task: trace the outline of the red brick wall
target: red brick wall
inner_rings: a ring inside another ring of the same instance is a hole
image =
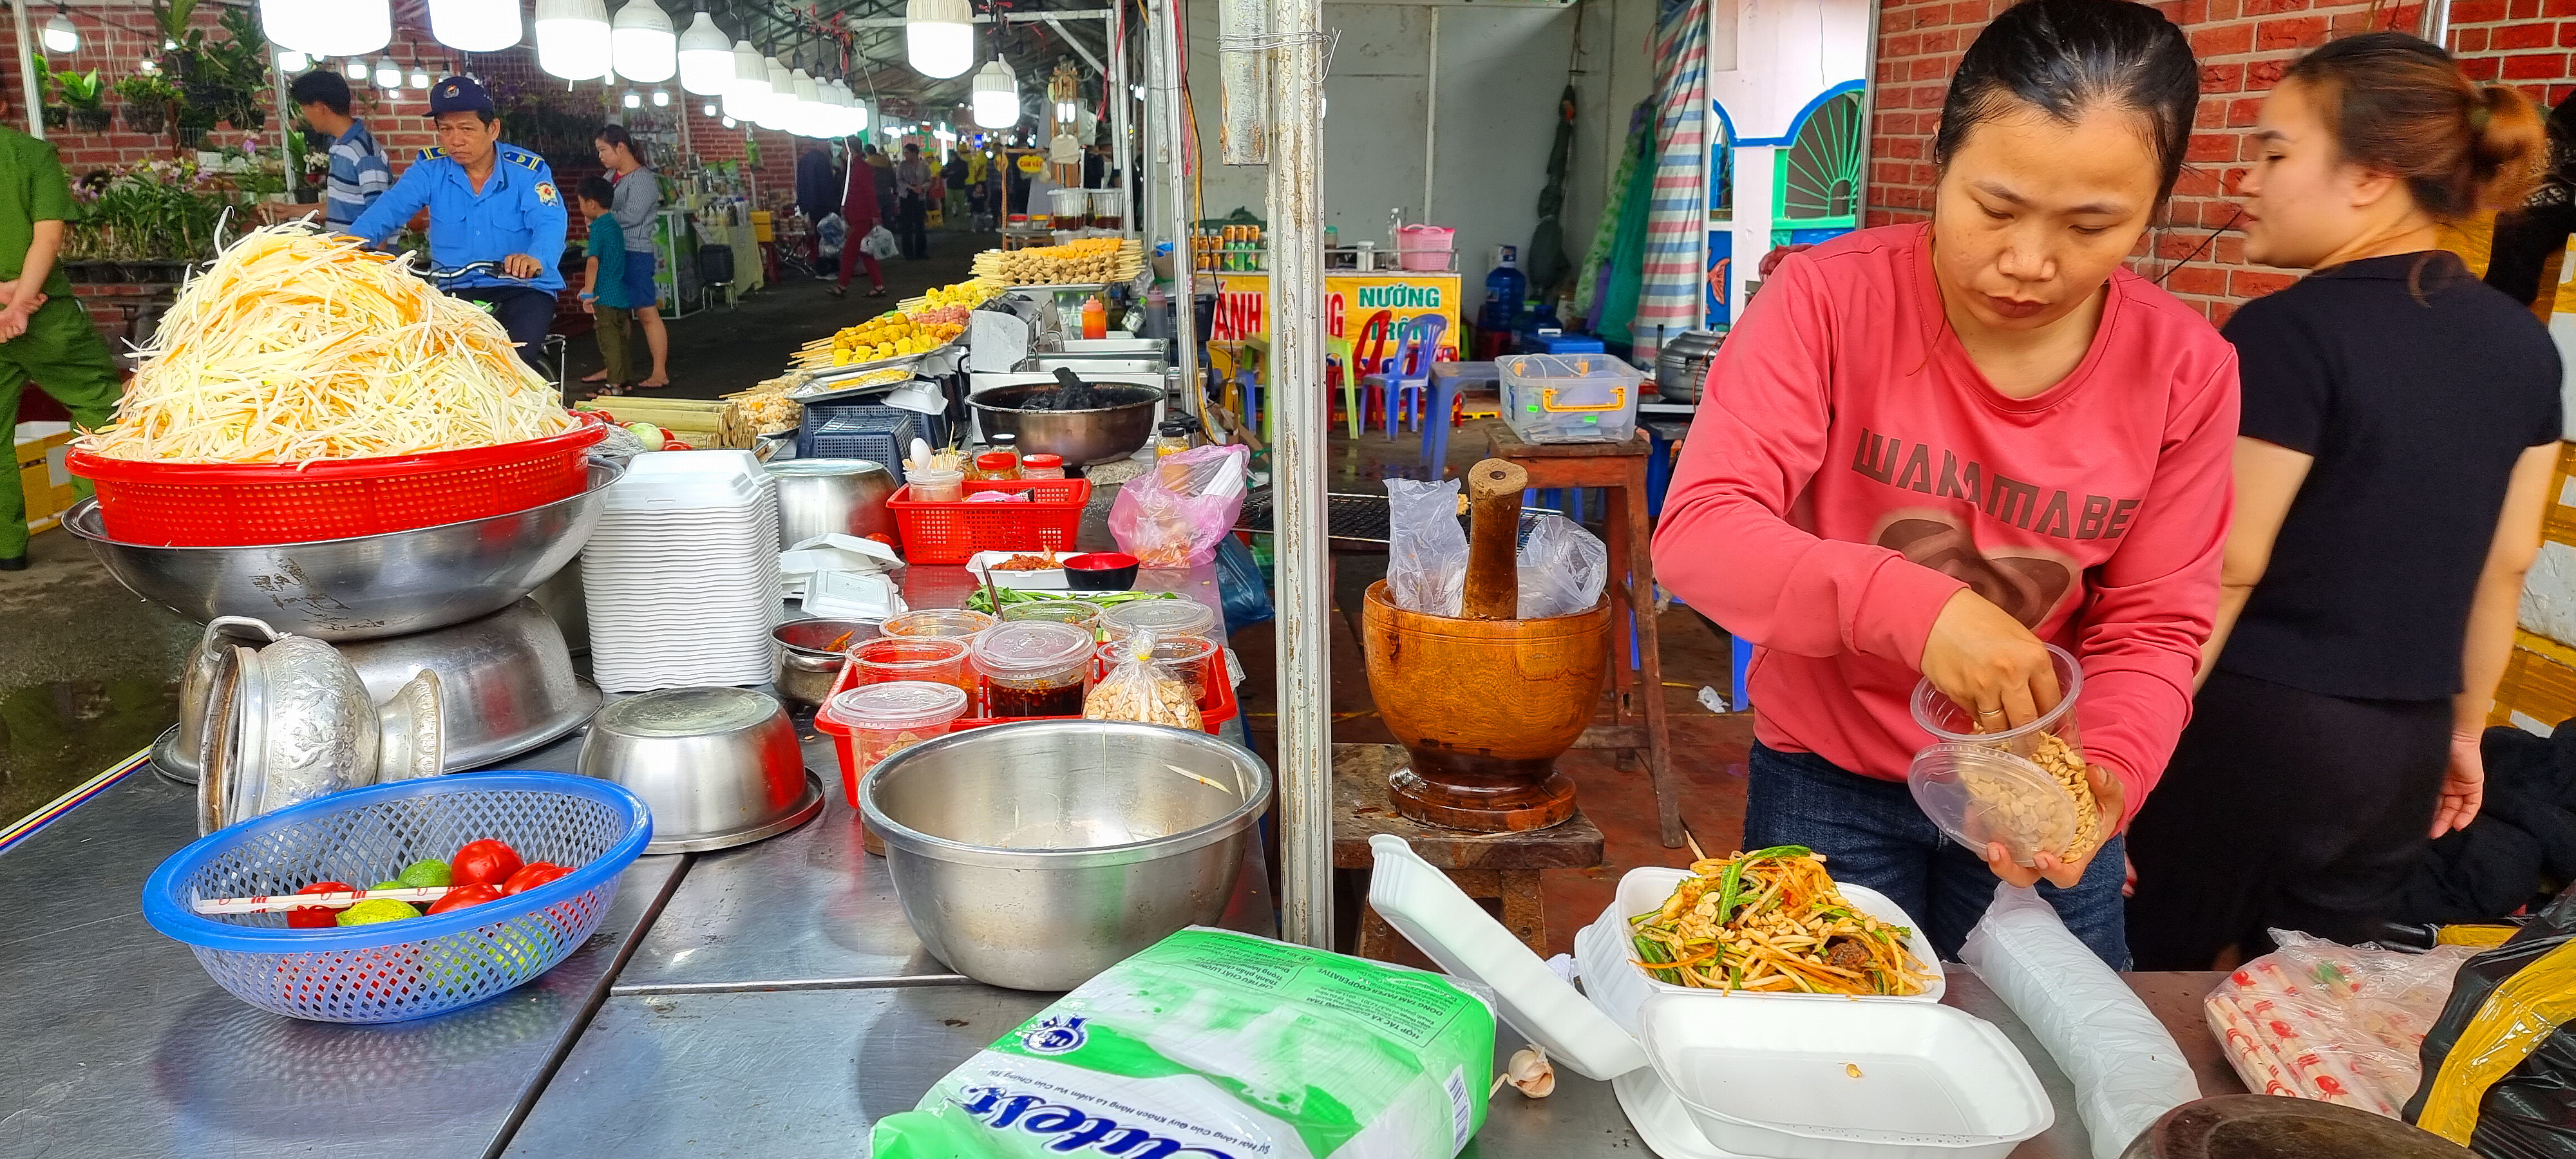
[[[2188,32],[2202,67],[2202,93],[2187,165],[2159,227],[2148,234],[2131,266],[2222,322],[2240,301],[2286,286],[2295,274],[2245,263],[2241,237],[2222,228],[2236,211],[2231,195],[2253,145],[2248,136],[2264,95],[2295,56],[2333,36],[2375,27],[2411,30],[2418,26],[2421,5],[2404,2],[2372,12],[2370,4],[2309,0],[2164,0],[2153,4]],[[1875,114],[1871,146],[1870,224],[1927,218],[1935,182],[1930,151],[1948,78],[1975,32],[2012,0],[1883,0]],[[2536,99],[2555,102],[2576,89],[2570,49],[2576,49],[2576,0],[2453,0],[2451,43],[2472,78],[2516,84]]]

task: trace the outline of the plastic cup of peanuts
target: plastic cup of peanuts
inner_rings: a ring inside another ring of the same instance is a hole
[[[2086,776],[2086,762],[2080,749],[2044,733],[2037,761],[2029,760],[2004,749],[1974,743],[1942,742],[1920,751],[1908,769],[1907,784],[1917,805],[1942,831],[1982,857],[1990,842],[2001,842],[2017,865],[2034,866],[2039,851],[2053,851],[2062,865],[2088,856],[2103,840],[2097,810]]]
[[[2038,760],[2043,738],[2052,736],[2070,746],[2080,746],[2080,733],[2074,711],[2083,685],[2083,672],[2072,654],[2053,644],[2045,645],[2051,657],[2061,695],[2057,705],[2034,720],[2017,728],[1982,730],[1977,727],[1972,710],[1960,706],[1926,680],[1919,682],[1911,698],[1911,710],[1915,721],[1939,742],[1971,744],[2006,750],[2028,760]]]

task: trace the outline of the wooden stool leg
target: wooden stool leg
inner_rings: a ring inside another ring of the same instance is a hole
[[[1543,900],[1539,872],[1534,870],[1505,870],[1497,872],[1503,925],[1536,954],[1544,958],[1548,952]]]
[[[1622,516],[1625,490],[1614,487],[1605,489],[1605,530],[1607,534],[1608,567],[1605,588],[1611,598],[1611,622],[1609,667],[1613,692],[1612,723],[1623,726],[1637,724],[1635,677],[1628,663],[1628,626],[1633,603],[1627,578],[1631,568],[1630,552],[1633,530]],[[1622,771],[1633,771],[1637,764],[1633,750],[1624,748],[1614,751],[1614,766]]]
[[[1644,483],[1645,464],[1639,461],[1631,471],[1630,486],[1614,493],[1612,519],[1627,529],[1628,564],[1624,578],[1630,586],[1629,597],[1634,609],[1643,714],[1648,737],[1646,761],[1656,801],[1662,841],[1667,848],[1682,847],[1684,834],[1679,807],[1679,790],[1671,770],[1655,604],[1650,525]],[[1617,667],[1625,671],[1626,655],[1617,656]]]

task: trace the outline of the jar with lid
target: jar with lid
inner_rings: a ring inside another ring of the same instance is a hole
[[[1014,457],[1008,451],[987,451],[977,456],[974,462],[973,478],[987,481],[1016,481],[1021,477],[1018,465]]]
[[[970,700],[962,690],[946,683],[900,681],[879,683],[842,692],[823,705],[817,716],[819,730],[838,733],[845,799],[857,801],[860,782],[871,768],[897,752],[949,733],[955,721],[967,714]],[[862,826],[862,845],[869,854],[884,856],[881,840]]]
[[[1044,453],[1032,453],[1022,460],[1019,477],[1024,480],[1062,480],[1068,478],[1062,456]]]
[[[1122,640],[1140,630],[1151,630],[1162,640],[1194,639],[1217,640],[1221,631],[1217,612],[1205,603],[1185,597],[1176,599],[1138,600],[1104,610],[1098,620],[1102,634],[1110,641]]]
[[[1167,421],[1161,425],[1154,446],[1156,459],[1190,449],[1190,442],[1186,427],[1177,421]]]
[[[1081,717],[1090,676],[1093,672],[1096,641],[1093,632],[1072,624],[1042,620],[1011,620],[977,635],[969,648],[973,665],[985,677],[987,717]]]

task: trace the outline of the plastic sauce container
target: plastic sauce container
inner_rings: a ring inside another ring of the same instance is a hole
[[[1017,460],[1009,451],[989,451],[977,456],[974,462],[973,478],[987,481],[1016,481],[1020,478]]]
[[[1011,605],[1003,608],[1004,621],[1048,621],[1074,625],[1088,632],[1096,632],[1099,618],[1103,610],[1099,605],[1087,601],[1072,599],[1062,599]]]
[[[963,485],[966,473],[962,470],[937,470],[916,468],[908,471],[906,477],[910,500],[924,502],[960,502],[964,499]]]
[[[1159,638],[1150,651],[1150,658],[1166,667],[1189,688],[1202,709],[1208,705],[1208,689],[1212,683],[1227,679],[1221,649],[1211,641],[1196,637]],[[1104,672],[1128,658],[1127,641],[1103,642],[1096,650]]]
[[[1019,477],[1024,480],[1046,479],[1060,480],[1068,478],[1062,457],[1058,455],[1042,453],[1032,453],[1022,460]]]
[[[991,615],[966,609],[920,609],[899,614],[883,621],[879,628],[885,637],[972,637],[999,622]]]
[[[1107,640],[1119,640],[1141,629],[1150,629],[1164,640],[1194,638],[1214,642],[1219,628],[1218,616],[1214,609],[1194,599],[1180,598],[1136,601],[1105,610],[1101,616],[1101,629]]]
[[[1912,716],[1937,741],[2001,748],[2025,759],[2034,757],[2043,734],[2053,734],[2070,746],[2081,747],[2075,708],[2083,683],[2083,673],[2074,656],[2056,645],[2045,645],[2051,657],[2060,693],[2059,703],[2040,717],[2015,729],[1979,730],[1973,712],[1960,706],[1926,680],[1919,683],[1911,698]]]
[[[1019,620],[1002,624],[977,636],[971,645],[972,661],[986,681],[985,716],[1000,718],[1081,716],[1094,661],[1095,638],[1091,632],[1075,625],[1041,620]]]
[[[949,732],[954,722],[967,713],[969,700],[965,692],[949,684],[918,681],[898,681],[861,686],[837,694],[820,709],[819,717],[848,730],[849,734],[841,746],[843,786],[846,800],[855,803],[861,778],[890,755]],[[869,853],[883,856],[882,844],[863,824],[863,845]]]
[[[956,637],[916,636],[908,637],[882,637],[853,645],[848,651],[853,686],[902,681],[923,681],[953,686],[968,694],[971,699],[978,689],[977,677],[969,662],[967,639]]]

